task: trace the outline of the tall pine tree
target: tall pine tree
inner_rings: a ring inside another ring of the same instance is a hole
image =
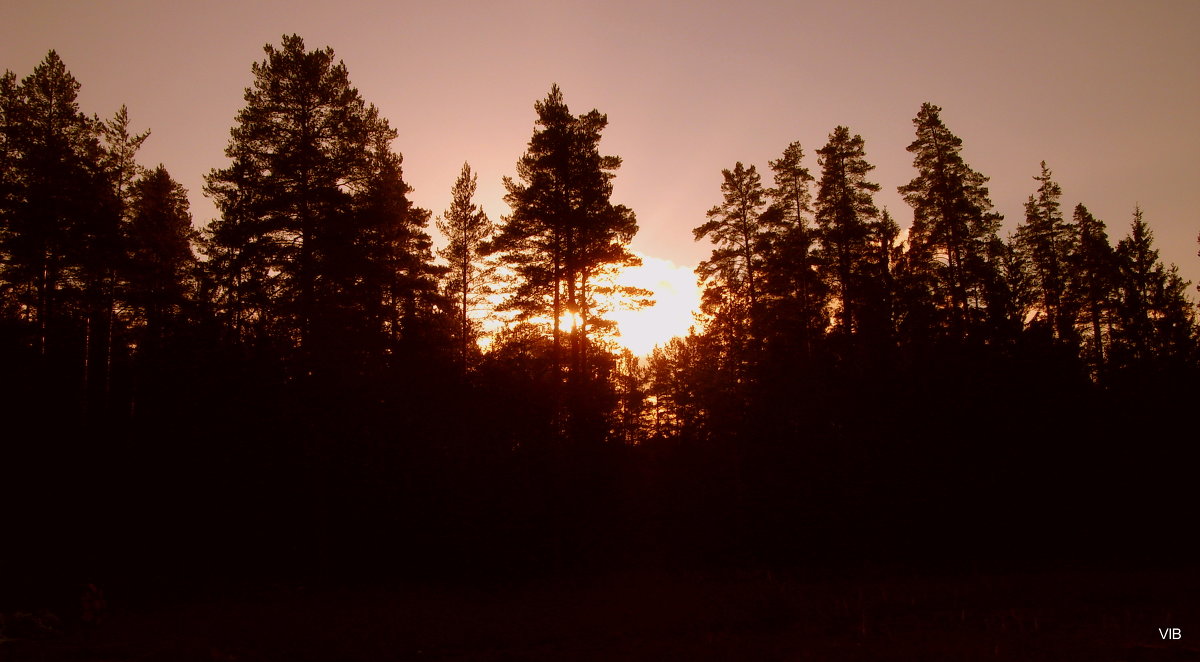
[[[821,280],[813,253],[815,233],[812,223],[812,194],[810,186],[814,179],[808,168],[803,165],[803,151],[799,142],[792,142],[784,151],[780,158],[769,162],[773,174],[774,186],[767,191],[771,204],[765,215],[777,237],[770,241],[765,288],[771,296],[771,323],[776,325],[781,338],[795,338],[803,356],[808,357],[827,324],[825,287]]]
[[[979,321],[979,311],[984,305],[986,284],[994,278],[994,267],[988,259],[988,246],[995,239],[1001,216],[995,213],[985,185],[988,179],[965,163],[961,155],[962,140],[949,131],[940,118],[941,107],[925,102],[913,122],[917,138],[906,148],[913,154],[917,177],[897,189],[913,209],[914,217],[908,240],[909,248],[906,264],[909,268],[908,280],[926,290],[921,298],[933,304],[954,338],[962,340],[973,322]]]
[[[776,229],[783,223],[781,215],[763,217],[767,195],[755,166],[746,167],[739,161],[732,170],[722,170],[722,203],[711,208],[707,213],[707,221],[692,231],[696,241],[707,238],[714,244],[711,256],[699,264],[696,271],[704,286],[702,304],[705,311],[711,318],[710,329],[726,340],[725,344],[739,365],[747,359],[743,352],[752,350],[761,333],[762,303],[764,296],[764,274],[769,253],[777,236]]]
[[[311,374],[319,354],[326,357],[325,365],[336,365],[335,355],[347,349],[345,331],[360,325],[371,311],[397,325],[399,316],[380,313],[378,301],[363,301],[362,296],[390,296],[389,306],[415,306],[412,290],[433,286],[426,268],[389,262],[413,257],[421,264],[431,257],[424,227],[429,217],[408,205],[398,157],[389,150],[395,132],[351,85],[345,64],[335,60],[332,49],[308,51],[299,35],[284,36],[281,47],[265,45],[266,58],[252,66],[254,78],[226,149],[231,165],[208,174],[206,192],[215,200],[222,216],[207,229],[205,245],[217,290],[219,308],[238,339],[258,343],[277,343],[285,353],[294,354],[298,374]],[[406,282],[393,281],[386,287],[378,283],[381,261],[405,273]]]
[[[1017,228],[1015,239],[1018,249],[1022,251],[1031,269],[1034,287],[1038,300],[1038,316],[1054,338],[1073,342],[1075,331],[1071,309],[1064,306],[1070,254],[1074,251],[1075,228],[1063,218],[1059,201],[1062,195],[1062,190],[1043,160],[1040,175],[1034,178],[1040,184],[1037,192],[1030,196],[1025,206],[1026,220]]]
[[[462,370],[466,372],[472,355],[477,349],[476,338],[477,334],[476,325],[470,313],[483,302],[490,290],[486,281],[492,270],[487,267],[482,249],[493,233],[493,226],[486,214],[473,200],[477,187],[477,177],[471,170],[469,164],[465,163],[453,186],[451,206],[437,222],[438,229],[448,240],[447,246],[439,251],[439,255],[448,261],[449,267],[445,280],[445,292],[453,300]]]
[[[599,141],[608,117],[594,110],[579,116],[572,115],[558,86],[554,84],[546,98],[535,103],[536,126],[527,150],[517,163],[517,178],[505,177],[506,197],[513,214],[505,218],[487,251],[499,254],[501,263],[517,276],[518,282],[503,306],[518,310],[522,318],[549,316],[556,374],[562,370],[563,319],[569,323],[570,352],[569,377],[575,385],[588,382],[592,364],[588,356],[594,328],[603,322],[594,316],[596,281],[606,273],[638,262],[627,246],[637,229],[634,213],[625,206],[611,204],[613,172],[621,165],[620,157],[600,155]]]
[[[64,370],[79,371],[85,406],[107,389],[114,271],[122,257],[119,217],[99,121],[80,112],[76,98],[80,85],[52,50],[30,75],[19,82],[8,72],[0,83],[0,130],[4,162],[0,172],[0,276],[7,305],[29,331],[30,343],[37,353],[58,363]]]
[[[873,193],[879,190],[879,185],[866,180],[866,176],[875,167],[865,160],[864,142],[860,135],[851,136],[847,127],[839,126],[830,134],[828,143],[817,152],[822,170],[816,204],[816,218],[820,240],[818,253],[837,304],[836,316],[838,332],[847,336],[857,331],[866,306],[873,305],[866,297],[864,285],[872,260],[871,240],[879,212],[873,203]]]
[[[1083,343],[1083,355],[1097,378],[1104,370],[1112,324],[1112,313],[1117,277],[1117,261],[1103,221],[1094,217],[1082,203],[1074,207],[1073,224],[1078,239],[1070,256],[1066,294],[1069,308],[1077,312],[1081,328],[1079,334]]]

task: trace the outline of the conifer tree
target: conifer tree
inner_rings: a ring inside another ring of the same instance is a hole
[[[779,324],[783,335],[796,335],[802,353],[807,357],[827,324],[825,292],[813,253],[815,234],[812,224],[812,196],[810,185],[815,179],[803,164],[803,150],[798,142],[792,142],[780,158],[770,162],[775,186],[767,191],[772,203],[764,215],[764,223],[777,235],[770,244],[766,274],[766,287],[771,297],[772,323]]]
[[[453,187],[451,207],[437,220],[437,227],[448,241],[447,246],[437,253],[450,264],[445,280],[445,293],[454,300],[460,358],[464,374],[476,342],[477,330],[471,316],[472,309],[484,303],[484,298],[490,291],[487,281],[491,271],[486,265],[482,249],[493,233],[493,226],[486,214],[473,200],[477,187],[477,177],[471,170],[469,164],[465,163]]]
[[[1077,312],[1083,328],[1080,335],[1084,342],[1084,355],[1096,375],[1103,371],[1106,358],[1106,348],[1112,325],[1111,315],[1117,276],[1117,263],[1103,221],[1094,217],[1082,203],[1075,207],[1073,218],[1074,228],[1078,238],[1069,260],[1067,287],[1068,307]]]
[[[0,85],[0,112],[4,165],[2,169],[0,221],[0,279],[5,283],[6,297],[34,331],[34,344],[43,356],[52,351],[56,341],[61,349],[83,345],[84,383],[91,381],[86,374],[97,345],[92,343],[91,323],[102,317],[110,291],[108,275],[120,256],[119,229],[113,197],[103,165],[104,155],[98,122],[80,112],[77,101],[79,85],[54,50],[20,83],[8,72]]]
[[[19,307],[16,301],[13,285],[9,280],[7,270],[11,260],[10,249],[12,216],[16,209],[19,189],[17,176],[16,151],[10,135],[13,131],[11,124],[14,120],[13,113],[17,110],[18,92],[16,77],[13,72],[6,70],[0,77],[0,319],[16,319],[19,315]]]
[[[862,330],[867,336],[866,340],[878,350],[891,346],[896,332],[897,316],[897,268],[901,255],[901,248],[898,242],[900,228],[885,207],[876,222],[870,225],[871,234],[868,239],[870,254],[865,269],[864,300],[868,303],[862,313]]]
[[[124,271],[125,289],[124,297],[134,312],[135,321],[143,330],[139,346],[144,350],[152,350],[160,345],[173,321],[177,321],[192,293],[196,265],[191,243],[195,238],[186,190],[160,165],[137,179],[130,185],[131,207],[126,233],[129,253]]]
[[[789,225],[803,228],[807,225],[809,216],[812,212],[810,184],[815,180],[808,168],[803,166],[804,153],[800,142],[792,142],[785,149],[780,158],[769,162],[773,175],[774,187],[767,191],[774,204],[779,207],[783,216],[783,222]]]
[[[1016,342],[1024,330],[1027,313],[1036,303],[1031,271],[1023,253],[1015,248],[1013,240],[1005,241],[995,235],[988,243],[986,260],[992,266],[987,270],[988,278],[984,283],[984,292],[987,314],[986,322],[987,340],[993,344],[1003,346]]]
[[[776,236],[775,230],[781,221],[762,218],[767,196],[759,175],[753,164],[747,168],[739,161],[732,170],[723,169],[722,203],[711,208],[707,213],[708,221],[692,231],[696,241],[707,238],[714,244],[710,258],[700,263],[696,270],[704,286],[702,305],[725,337],[749,341],[758,335],[757,325],[761,316],[760,301],[763,295],[763,276],[769,251]]]
[[[502,307],[517,310],[523,320],[545,314],[551,318],[554,372],[561,373],[562,321],[570,317],[570,379],[578,385],[590,381],[591,363],[588,357],[593,331],[603,321],[594,316],[595,283],[604,273],[639,262],[627,247],[638,227],[633,212],[624,206],[611,204],[613,172],[621,165],[620,157],[600,155],[598,144],[608,118],[597,110],[578,116],[572,115],[558,86],[554,84],[546,98],[534,104],[538,117],[528,148],[517,164],[517,178],[505,177],[506,197],[513,214],[505,218],[486,251],[500,255],[500,262],[515,274],[517,283]]]
[[[105,147],[104,164],[109,173],[116,197],[122,208],[123,218],[129,201],[130,188],[143,169],[136,161],[136,154],[150,134],[149,130],[138,133],[131,133],[127,106],[123,105],[111,119],[101,124],[100,129]]]
[[[828,143],[817,152],[822,171],[816,205],[816,218],[820,239],[818,254],[825,268],[831,291],[837,299],[837,329],[844,335],[853,334],[857,329],[863,309],[869,303],[864,299],[863,280],[871,260],[870,242],[878,212],[873,201],[873,193],[879,190],[879,185],[866,180],[866,176],[874,167],[865,160],[864,140],[858,135],[851,136],[847,127],[839,126],[830,134]]]
[[[379,317],[379,302],[363,301],[362,296],[380,296],[384,287],[377,282],[382,262],[412,258],[420,264],[431,258],[425,226],[429,216],[410,207],[405,196],[409,190],[400,177],[400,159],[388,147],[396,134],[350,83],[346,65],[334,59],[333,49],[308,51],[299,35],[284,36],[281,47],[265,45],[266,59],[251,66],[254,77],[226,150],[231,165],[208,174],[206,191],[216,202],[222,216],[206,230],[205,249],[217,289],[218,306],[239,339],[262,343],[277,342],[285,352],[296,352],[300,374],[312,374],[315,355],[348,349],[344,331],[360,326],[365,317]],[[427,268],[388,263],[402,273],[388,286],[407,289],[392,293],[390,304],[416,306],[413,290],[433,286]]]
[[[402,157],[389,149],[390,137],[381,133],[375,137],[367,180],[354,199],[354,222],[350,229],[351,235],[342,240],[347,259],[337,261],[341,266],[335,281],[350,330],[364,349],[367,357],[395,352],[398,347],[406,344],[414,351],[430,350],[440,343],[437,335],[445,302],[437,291],[437,280],[443,270],[433,264],[432,240],[427,231],[431,216],[431,211],[416,206],[407,198],[412,189],[403,179]]]
[[[1025,206],[1026,220],[1017,228],[1015,239],[1018,249],[1023,252],[1032,270],[1033,282],[1038,300],[1039,315],[1055,338],[1070,341],[1074,339],[1074,320],[1069,308],[1064,307],[1069,257],[1075,242],[1075,227],[1064,220],[1060,207],[1061,187],[1053,180],[1051,172],[1043,160],[1040,175],[1034,178],[1040,184],[1037,192],[1030,196]]]
[[[133,204],[133,186],[135,179],[144,170],[136,161],[137,152],[150,134],[149,130],[131,134],[127,107],[122,106],[110,120],[96,123],[101,143],[100,165],[109,188],[107,197],[110,206],[102,216],[106,225],[102,232],[106,239],[100,253],[109,257],[99,260],[93,267],[95,286],[94,309],[86,323],[93,355],[89,358],[90,373],[95,373],[95,379],[108,397],[113,374],[113,365],[128,348],[128,341],[122,337],[130,321],[117,314],[117,308],[127,301],[127,291],[131,285],[123,276],[122,272],[129,262],[128,236]]]
[[[915,155],[913,162],[918,174],[910,183],[897,188],[914,210],[913,224],[909,234],[909,267],[916,272],[909,275],[910,280],[932,286],[933,291],[926,294],[948,322],[952,334],[960,339],[967,333],[968,322],[980,318],[978,311],[984,304],[986,283],[994,279],[993,267],[987,258],[988,246],[996,236],[1001,216],[995,213],[985,185],[988,179],[965,163],[961,155],[962,140],[949,131],[940,118],[941,107],[925,102],[913,122],[917,137],[906,149]]]
[[[129,412],[178,411],[183,404],[177,401],[183,383],[195,379],[182,368],[201,349],[186,342],[195,342],[199,336],[192,327],[206,321],[197,307],[199,266],[193,252],[193,243],[199,235],[193,228],[186,191],[161,164],[132,181],[126,194],[128,209],[123,234],[127,252],[120,270],[122,318],[125,325],[126,338],[121,349],[128,352],[131,371],[129,378],[128,406]]]
[[[1153,233],[1144,220],[1140,207],[1135,209],[1130,234],[1118,243],[1116,254],[1118,269],[1118,296],[1117,309],[1118,327],[1114,334],[1113,358],[1122,368],[1142,371],[1164,365],[1188,365],[1195,360],[1196,342],[1195,307],[1186,298],[1187,282],[1183,281],[1174,265],[1169,268],[1161,263],[1157,249],[1153,245]]]

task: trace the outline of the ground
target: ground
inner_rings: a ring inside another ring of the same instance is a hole
[[[111,605],[107,620],[93,629],[67,627],[65,633],[7,639],[0,643],[0,661],[44,660],[174,662],[377,660],[501,661],[614,660],[1099,660],[1114,661],[1200,660],[1200,573],[1188,570],[1130,571],[1082,569],[1013,573],[914,574],[868,569],[834,574],[809,572],[632,573],[456,588],[423,584],[326,588],[293,584],[257,589],[213,589],[208,596],[162,605]],[[1180,639],[1163,639],[1159,628],[1180,628]]]

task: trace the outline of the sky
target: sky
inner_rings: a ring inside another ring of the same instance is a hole
[[[213,218],[216,209],[202,194],[203,174],[229,164],[222,151],[263,46],[296,32],[310,49],[330,46],[348,68],[351,81],[400,134],[393,146],[402,155],[414,202],[439,214],[449,206],[451,187],[465,160],[479,175],[478,200],[494,220],[506,214],[501,178],[511,174],[533,131],[534,105],[557,82],[574,114],[599,109],[610,120],[601,142],[602,152],[623,157],[612,200],[635,210],[641,228],[631,246],[643,255],[687,268],[708,257],[711,245],[694,242],[691,231],[720,200],[721,170],[739,162],[756,165],[769,183],[767,163],[798,139],[815,174],[816,152],[839,123],[864,137],[873,180],[883,186],[876,198],[906,228],[912,214],[895,189],[912,179],[912,119],[926,100],[943,107],[942,120],[964,142],[965,161],[986,176],[1006,234],[1017,226],[1044,159],[1062,186],[1065,212],[1081,202],[1107,224],[1114,243],[1127,232],[1135,204],[1142,206],[1164,260],[1178,264],[1186,280],[1200,281],[1200,125],[1200,0],[1107,2],[1088,1],[738,2],[327,2],[70,2],[7,0],[0,7],[0,67],[24,77],[54,48],[81,84],[81,108],[105,117],[127,104],[133,128],[153,131],[139,155],[145,165],[163,164],[188,189],[197,226]]]

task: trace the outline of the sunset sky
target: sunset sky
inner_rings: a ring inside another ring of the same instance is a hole
[[[163,163],[188,188],[197,225],[216,214],[201,192],[204,173],[227,164],[223,149],[264,44],[294,31],[312,48],[331,46],[349,69],[351,80],[400,133],[396,143],[416,203],[438,213],[449,205],[449,189],[465,160],[479,173],[479,200],[494,220],[503,215],[501,176],[512,175],[533,129],[533,105],[557,81],[575,114],[596,108],[610,117],[601,150],[624,158],[612,199],[635,210],[641,229],[632,246],[646,256],[688,267],[707,257],[710,246],[692,241],[691,231],[720,198],[721,170],[740,160],[764,170],[789,142],[799,139],[816,174],[815,152],[839,123],[862,135],[882,191],[875,199],[907,227],[912,215],[895,190],[915,174],[906,147],[913,139],[912,119],[924,100],[943,106],[942,120],[964,141],[966,162],[991,178],[990,191],[1009,233],[1018,224],[1044,158],[1063,188],[1066,214],[1080,201],[1107,223],[1114,242],[1126,232],[1135,203],[1142,205],[1164,259],[1178,264],[1187,280],[1200,280],[1196,238],[1200,223],[1200,2],[764,2],[735,3],[575,2],[432,3],[204,2],[181,8],[162,2],[7,2],[0,6],[0,66],[24,77],[53,47],[82,85],[81,108],[106,117],[127,103],[134,127],[154,132],[140,154],[143,164]]]

